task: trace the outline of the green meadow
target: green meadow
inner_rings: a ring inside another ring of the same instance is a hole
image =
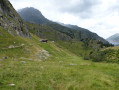
[[[11,35],[6,31],[1,28],[0,29],[0,90],[88,90],[119,90],[119,84],[118,86],[119,80],[119,64],[113,63],[98,62],[94,62],[91,60],[83,60],[83,58],[72,53],[66,49],[62,47],[59,47],[56,42],[49,41],[48,43],[44,43],[40,42],[40,38],[32,34],[31,33],[32,38],[23,38],[18,36],[14,37]],[[8,47],[12,45],[12,46],[15,46],[11,48]]]

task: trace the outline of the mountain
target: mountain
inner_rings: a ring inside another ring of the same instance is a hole
[[[80,41],[84,41],[88,39],[99,40],[97,41],[101,42],[105,44],[108,44],[108,42],[104,39],[98,36],[97,34],[93,33],[86,29],[78,27],[79,26],[69,25],[62,25],[51,21],[45,18],[40,11],[31,7],[30,8],[26,8],[19,10],[18,11],[18,12],[23,19],[24,21],[32,23],[43,24],[47,24],[47,26],[51,27],[53,29],[65,34],[69,36],[73,39],[75,38],[76,39]]]
[[[19,35],[25,37],[30,37],[30,35],[27,28],[26,27],[23,22],[21,18],[17,12],[15,10],[11,4],[8,0],[0,0],[0,26],[7,30],[10,34],[15,35]]]
[[[100,41],[95,39],[95,40],[90,38],[86,39],[83,36],[83,41],[80,37],[79,30],[72,29],[58,24],[57,23],[39,24],[30,23],[26,22],[24,23],[16,12],[7,0],[0,0],[0,15],[1,13],[0,22],[1,23],[0,30],[0,90],[88,90],[118,90],[119,88],[119,84],[118,86],[119,80],[119,63],[119,51],[119,47],[115,47],[114,50],[107,50],[107,48],[100,49],[101,45],[105,46],[99,42]],[[39,42],[43,39],[48,39],[48,43],[41,42]],[[32,38],[23,38],[29,36],[29,32],[31,37]],[[97,53],[95,53],[95,49],[97,49]],[[104,62],[98,63],[100,61],[104,61]],[[106,63],[106,62],[111,62],[110,64]],[[91,61],[86,61],[88,59]],[[95,63],[94,61],[99,61]],[[16,0],[17,3],[18,0]],[[15,33],[18,32],[20,33]],[[89,58],[88,55],[90,56]]]
[[[107,41],[108,41],[113,44],[115,45],[119,45],[119,33],[118,33],[116,34],[115,34],[111,36],[108,38],[107,37]]]
[[[24,8],[26,9],[22,9],[19,11],[18,12],[22,18],[26,23],[25,23],[31,34],[35,35],[43,39],[49,39],[47,40],[55,42],[58,47],[66,49],[74,54],[78,56],[80,56],[84,57],[85,60],[87,60],[91,59],[90,56],[91,53],[95,51],[97,51],[101,48],[111,46],[106,40],[98,36],[97,34],[93,33],[86,29],[81,28],[77,26],[70,25],[70,28],[69,26],[65,26],[51,21],[47,19],[42,15],[40,11],[33,8]],[[21,12],[22,14],[22,15],[20,14]],[[36,19],[31,19],[34,18]],[[33,13],[34,11],[34,15]],[[35,14],[36,13],[38,14]]]
[[[97,34],[90,31],[86,29],[79,27],[76,25],[64,24],[60,24],[62,25],[72,29],[74,29],[80,32],[80,38],[90,38],[98,40],[104,43],[108,43],[106,40],[99,36]]]
[[[40,11],[36,9],[31,7],[29,7],[22,9],[18,10],[19,15],[24,19],[24,21],[28,22],[33,23],[45,24],[51,22],[49,20],[44,17]]]

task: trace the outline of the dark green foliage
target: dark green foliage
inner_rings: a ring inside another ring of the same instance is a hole
[[[94,59],[92,60],[96,62],[104,61],[105,52],[101,51],[99,52],[93,52],[90,56],[90,58]]]
[[[112,49],[106,49],[106,50],[95,52],[92,54],[91,55],[91,59],[92,57],[93,61],[99,62],[102,61],[115,63],[119,63],[119,49],[116,50]]]

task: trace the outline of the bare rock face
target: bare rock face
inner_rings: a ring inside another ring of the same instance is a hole
[[[7,30],[8,30],[9,33],[15,36],[18,35],[22,36],[23,37],[30,37],[30,33],[29,35],[28,30],[24,24],[21,18],[15,10],[11,4],[8,0],[0,0],[0,26]]]

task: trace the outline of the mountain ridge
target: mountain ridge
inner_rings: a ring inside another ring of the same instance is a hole
[[[46,18],[44,17],[40,11],[32,7],[25,7],[27,8],[20,9],[17,11],[19,14],[23,19],[23,20],[27,22],[28,20],[30,23],[34,23],[45,24],[51,22]],[[34,16],[35,16],[35,17],[34,18]]]
[[[106,39],[107,41],[117,46],[119,45],[119,33],[117,33],[113,35]]]
[[[45,18],[40,11],[35,9],[32,7],[30,8],[25,8],[18,11],[18,12],[20,15],[24,20],[24,21],[32,23],[34,23],[34,22],[38,24],[46,24],[56,30],[71,36],[71,37],[76,38],[79,40],[84,40],[88,38],[93,39],[95,39],[104,43],[107,44],[108,42],[104,39],[96,34],[91,32],[88,30],[77,26],[71,25],[70,26],[70,27],[66,25],[62,25],[55,22],[53,22]],[[35,14],[32,15],[32,11],[33,13],[34,11],[31,10],[35,10],[35,12],[40,13],[38,15],[38,16]],[[43,18],[44,22],[41,22]],[[28,18],[31,17],[33,18]],[[34,20],[32,19],[35,18]],[[24,11],[25,9],[25,13]]]

